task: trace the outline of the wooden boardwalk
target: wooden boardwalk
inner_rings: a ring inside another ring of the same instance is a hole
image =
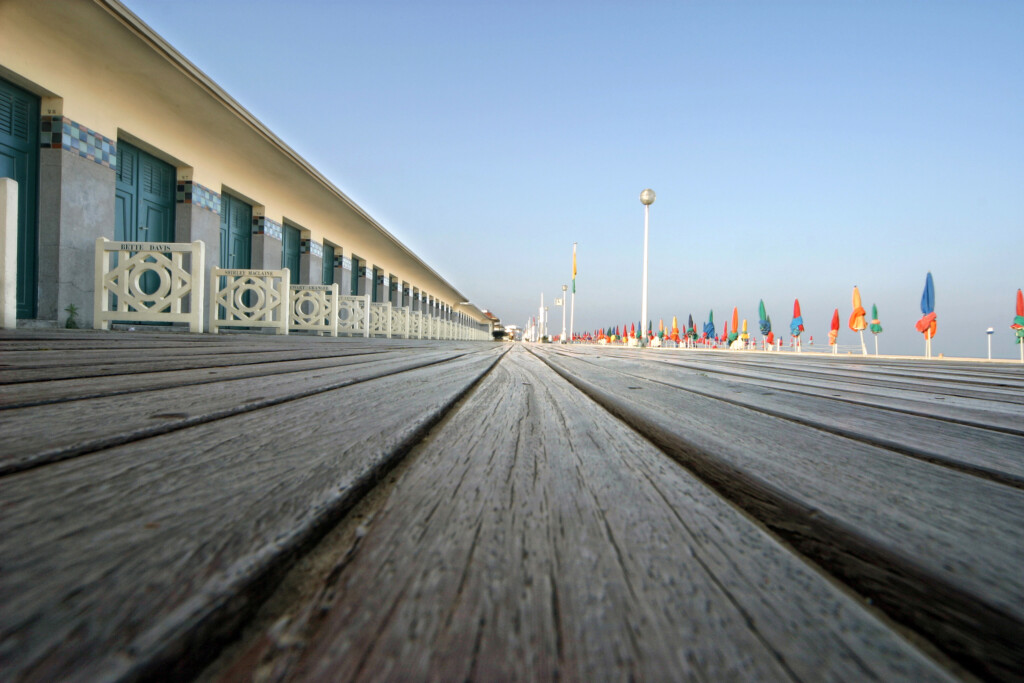
[[[4,680],[117,680],[203,678],[207,680],[880,680],[1021,679],[1024,673],[1024,368],[1012,365],[773,354],[372,339],[22,330],[0,334],[0,677]]]

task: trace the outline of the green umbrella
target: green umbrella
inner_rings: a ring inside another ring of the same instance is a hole
[[[869,327],[874,336],[875,342],[875,355],[878,356],[878,340],[877,335],[883,331],[882,327],[878,318],[877,304],[873,304],[872,309],[872,319]]]

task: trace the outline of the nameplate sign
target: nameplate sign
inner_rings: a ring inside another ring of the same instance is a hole
[[[341,266],[343,269],[350,270],[352,269],[352,263],[351,259],[342,257],[341,262]]]
[[[333,290],[333,286],[329,285],[315,285],[303,284],[301,285],[292,285],[292,287],[300,287],[304,290],[315,291],[329,291]]]
[[[252,277],[257,277],[276,276],[280,274],[280,271],[266,270],[256,270],[239,269],[235,270],[219,270],[217,275],[222,276],[226,276],[237,277],[241,276]]]
[[[167,244],[157,243],[149,243],[145,242],[131,243],[125,242],[123,243],[114,243],[114,249],[125,251],[143,251],[172,252],[171,246]]]

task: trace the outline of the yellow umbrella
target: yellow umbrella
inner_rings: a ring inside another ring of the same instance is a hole
[[[865,318],[866,312],[862,305],[861,298],[858,287],[854,286],[853,291],[852,299],[853,307],[853,311],[849,321],[849,325],[850,329],[859,333],[860,337],[863,355],[867,355],[866,348],[863,337],[863,332],[868,326]]]
[[[743,319],[742,330],[739,338],[745,342],[749,339],[747,319]]]

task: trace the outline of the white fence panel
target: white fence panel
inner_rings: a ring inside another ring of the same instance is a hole
[[[327,333],[334,337],[338,336],[338,284],[328,285],[291,285],[290,321],[289,326],[291,330],[302,330],[315,331],[319,333]]]
[[[203,332],[203,277],[205,258],[205,244],[200,241],[190,243],[112,242],[100,236],[96,241],[94,293],[94,329],[109,329],[109,322],[188,322],[191,333]],[[188,302],[189,312],[183,312],[183,302]],[[188,268],[184,264],[184,256],[189,256]],[[118,262],[113,265],[114,256]]]
[[[410,312],[410,318],[409,337],[415,339],[423,339],[423,320],[424,320],[422,312],[416,311]]]
[[[212,268],[211,275],[210,327],[212,333],[219,333],[219,327],[273,328],[276,334],[288,334],[290,302],[290,272],[288,268],[276,270],[230,269]],[[224,286],[220,285],[224,277]]]
[[[339,297],[338,318],[337,328],[339,333],[354,336],[368,337],[370,326],[370,295],[349,295]]]
[[[391,312],[391,332],[392,336],[397,336],[403,338],[409,338],[410,310],[408,307],[392,307]]]
[[[369,336],[382,336],[391,337],[391,308],[392,306],[390,302],[370,303],[370,313]]]

